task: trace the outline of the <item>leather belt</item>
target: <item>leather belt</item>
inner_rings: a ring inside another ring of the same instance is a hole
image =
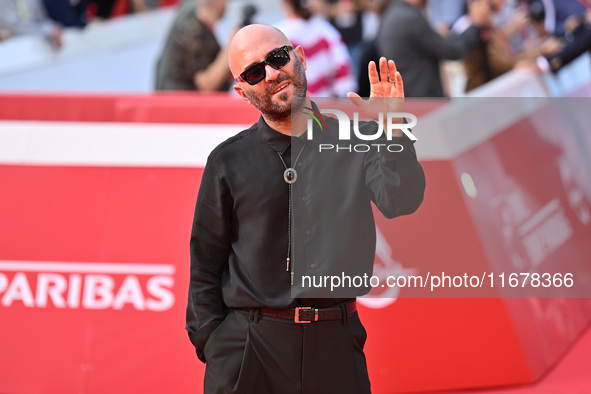
[[[260,316],[268,317],[287,320],[291,320],[297,323],[309,323],[317,321],[339,320],[343,319],[343,308],[337,306],[337,307],[320,308],[308,307],[297,307],[289,309],[278,309],[263,307],[259,309]],[[346,309],[349,317],[357,310],[356,301],[353,301],[346,304]],[[249,312],[250,308],[243,308]]]

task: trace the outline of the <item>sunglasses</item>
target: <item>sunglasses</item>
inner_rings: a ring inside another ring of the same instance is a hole
[[[254,64],[250,66],[236,78],[236,82],[246,82],[251,85],[254,85],[263,80],[266,76],[266,65],[270,66],[277,71],[290,62],[290,58],[289,51],[294,49],[290,46],[284,46],[268,54],[264,61]]]

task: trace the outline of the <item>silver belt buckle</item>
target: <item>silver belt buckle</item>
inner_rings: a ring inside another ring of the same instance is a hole
[[[310,323],[313,321],[312,320],[307,321],[305,320],[300,320],[299,317],[299,311],[302,310],[309,310],[313,308],[311,307],[295,307],[295,311],[294,322],[297,323]],[[314,321],[318,321],[318,309],[315,308],[314,311],[315,312],[314,317]]]

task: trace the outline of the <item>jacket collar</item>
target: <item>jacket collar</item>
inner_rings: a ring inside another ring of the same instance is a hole
[[[284,154],[286,150],[290,147],[292,140],[298,140],[298,142],[303,143],[311,147],[317,147],[320,142],[321,142],[322,138],[318,138],[318,136],[322,137],[326,132],[326,130],[321,129],[316,122],[313,122],[313,127],[314,137],[311,141],[307,137],[307,131],[299,137],[292,137],[281,133],[271,128],[265,121],[261,114],[258,123],[258,128],[261,138],[274,150],[280,154]],[[317,104],[312,101],[312,109],[317,112],[319,111]],[[304,110],[304,112],[309,112],[308,110]]]

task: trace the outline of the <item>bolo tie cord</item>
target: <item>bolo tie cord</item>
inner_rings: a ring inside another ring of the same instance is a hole
[[[279,152],[276,152],[278,155],[285,169],[284,174],[284,179],[288,185],[288,242],[286,262],[286,271],[289,272],[291,267],[290,282],[293,286],[294,276],[294,266],[291,262],[290,256],[291,256],[292,235],[291,231],[292,223],[292,185],[297,179],[297,171],[294,169],[304,149],[305,145],[302,147],[295,160],[292,167],[288,167],[285,161]]]

